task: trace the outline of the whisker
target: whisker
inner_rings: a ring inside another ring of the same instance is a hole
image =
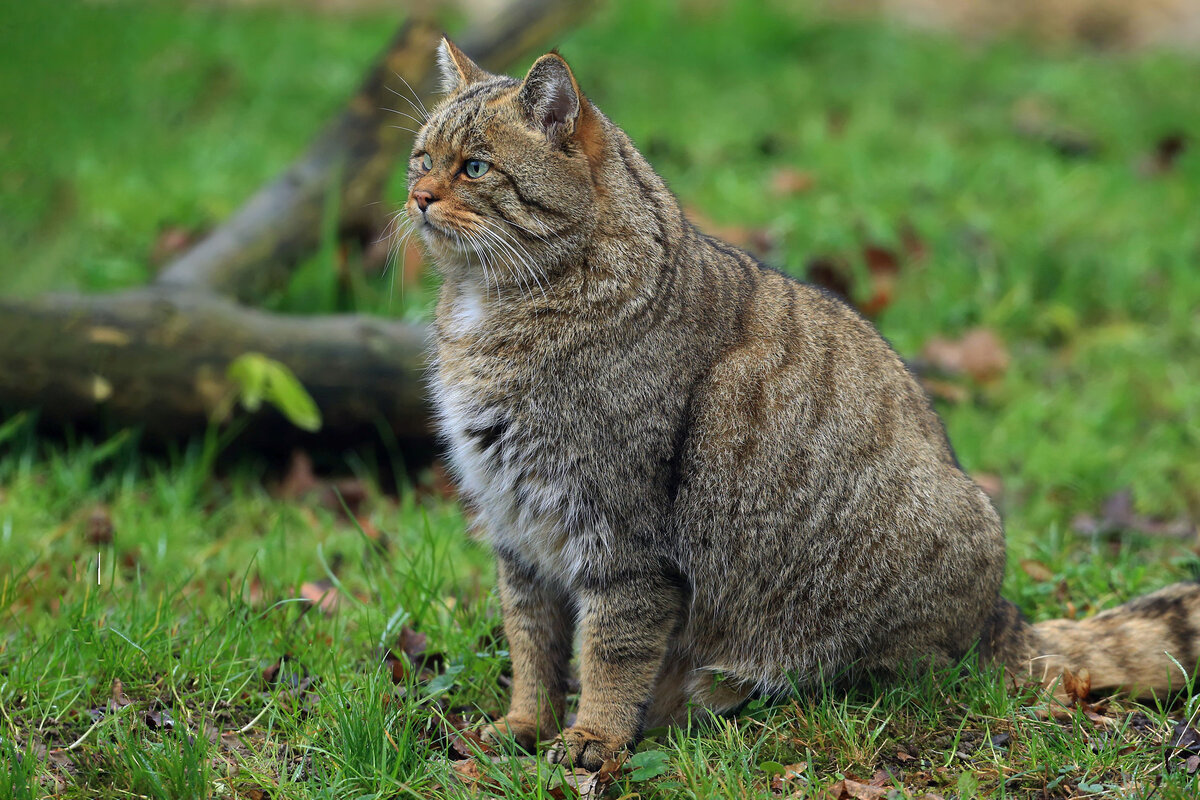
[[[419,131],[409,128],[405,126],[396,125],[386,126],[389,127],[404,130],[409,132],[413,134],[414,136],[419,134]]]
[[[404,77],[394,72],[395,76],[401,80],[409,90],[413,97],[420,105],[420,109],[427,121],[430,115],[419,95]]]
[[[424,108],[423,103],[419,107],[406,95],[389,86],[385,86],[386,89],[407,102],[419,114],[424,114],[424,120],[428,120],[429,115],[427,110]],[[393,71],[393,75],[402,81],[419,103],[420,99],[412,89],[411,85],[400,75]]]
[[[484,220],[487,227],[492,229],[502,240],[507,239],[506,246],[511,250],[519,248],[522,260],[529,269],[530,275],[537,283],[545,299],[546,289],[539,278],[539,273],[548,286],[549,280],[544,269],[528,251],[525,247],[507,232],[493,223],[489,224]]]
[[[511,259],[507,261],[498,258],[499,262],[504,264],[506,268],[506,272],[510,278],[515,278],[521,286],[519,288],[529,289],[528,285],[522,280],[522,272],[514,269],[515,264]],[[483,227],[478,227],[475,232],[486,235],[494,241],[498,241],[495,236]],[[494,253],[497,257],[501,255],[500,253]]]
[[[510,242],[509,246],[511,250],[513,245],[520,248],[525,257],[524,261],[528,265],[536,281],[537,277],[534,268],[544,279],[548,287],[549,277],[540,263],[529,253],[527,248],[507,231],[503,229],[495,219],[481,216],[480,220],[485,226],[500,234]],[[542,293],[545,294],[545,288]]]
[[[526,252],[519,251],[509,241],[499,234],[505,233],[501,230],[494,229],[485,217],[478,217],[479,224],[478,232],[485,234],[508,251],[516,260],[513,266],[518,262],[526,269],[521,272],[528,274],[542,293],[545,300],[547,296],[546,288],[538,277],[538,273],[531,255]],[[529,291],[532,298],[532,290],[523,279],[523,275],[519,273],[517,277]]]
[[[402,111],[384,106],[380,106],[379,110],[403,116],[413,121],[419,125],[424,125],[424,121],[412,115]]]

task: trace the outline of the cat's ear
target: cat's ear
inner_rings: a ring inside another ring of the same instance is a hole
[[[441,75],[441,86],[444,93],[453,94],[474,83],[482,81],[491,76],[443,35],[437,51],[437,60]]]
[[[567,63],[557,52],[551,52],[538,59],[527,73],[518,96],[518,100],[532,125],[543,132],[551,142],[560,143],[575,132],[579,119],[583,101],[579,88]]]

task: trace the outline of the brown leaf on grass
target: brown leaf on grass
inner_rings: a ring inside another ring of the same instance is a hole
[[[477,760],[473,758],[454,762],[453,767],[455,777],[470,791],[478,793],[482,791],[495,791],[500,789],[500,785],[486,774]]]
[[[801,777],[806,770],[808,765],[807,762],[799,762],[784,766],[784,771],[780,774],[775,774],[770,781],[770,788],[772,792],[782,794],[795,779]]]
[[[1189,725],[1187,720],[1181,720],[1175,724],[1167,741],[1166,746],[1169,752],[1166,756],[1168,769],[1173,772],[1182,769],[1189,774],[1195,774],[1200,767],[1200,732]]]
[[[846,778],[835,783],[825,789],[825,795],[828,800],[881,800],[887,796],[889,788],[862,783]]]
[[[1147,177],[1161,175],[1171,171],[1175,166],[1178,159],[1187,149],[1188,141],[1186,134],[1179,132],[1174,132],[1158,139],[1153,149],[1142,158],[1138,166],[1138,170],[1142,175]]]
[[[359,478],[341,478],[328,483],[324,488],[320,497],[320,504],[331,511],[348,512],[350,516],[357,517],[363,505],[369,496],[369,490],[366,484]]]
[[[803,193],[811,189],[815,183],[815,178],[811,172],[789,167],[782,167],[777,169],[772,173],[770,182],[772,194],[778,197],[786,197]]]
[[[452,760],[472,758],[481,752],[489,753],[493,750],[482,738],[477,731],[466,728],[452,730],[448,738],[448,754]]]
[[[620,775],[624,769],[628,755],[622,751],[616,758],[606,760],[599,769],[588,778],[586,777],[575,786],[580,800],[597,800],[605,795],[612,784]]]
[[[132,704],[132,702],[125,694],[123,688],[123,683],[118,679],[114,679],[111,689],[110,700],[108,705],[109,711],[114,711]]]
[[[877,245],[868,245],[862,250],[869,277],[869,295],[859,305],[860,310],[868,316],[875,317],[891,304],[900,270],[900,259],[893,250]]]
[[[686,212],[687,217],[703,232],[760,256],[767,254],[774,250],[777,243],[768,229],[739,225],[725,225],[717,223],[694,208],[688,208]]]
[[[974,481],[988,496],[994,503],[998,503],[1003,499],[1004,491],[1004,483],[1001,477],[993,473],[980,472],[978,473],[972,473],[971,477]]]
[[[426,652],[427,636],[405,625],[401,630],[393,647],[385,651],[384,659],[391,669],[394,683],[402,683],[414,670],[418,681],[427,682],[445,670],[445,654],[439,651]]]
[[[315,474],[311,457],[303,450],[297,449],[292,452],[287,472],[276,488],[275,496],[284,500],[299,500],[303,498],[314,498],[319,505],[332,511],[346,513],[351,518],[357,518],[370,494],[367,486],[361,479],[350,477],[328,480],[320,478]]]
[[[1127,487],[1116,492],[1105,500],[1099,516],[1084,514],[1077,515],[1072,521],[1072,529],[1080,534],[1090,536],[1114,536],[1123,532],[1130,532],[1157,537],[1179,539],[1187,539],[1196,536],[1196,525],[1190,520],[1182,516],[1171,521],[1136,513],[1133,492]]]
[[[905,254],[910,261],[918,264],[926,260],[928,256],[928,247],[924,240],[910,223],[905,223],[901,229],[901,244]]]
[[[315,582],[306,582],[301,585],[299,592],[300,598],[306,600],[325,614],[330,615],[336,612],[341,602],[341,597],[336,587],[327,579]]]
[[[840,257],[819,256],[809,259],[805,267],[805,281],[834,293],[847,302],[852,302],[853,286],[853,278],[848,263]]]
[[[319,487],[320,483],[315,475],[311,458],[306,452],[297,449],[292,451],[288,469],[276,492],[279,498],[287,500],[294,500]]]
[[[970,399],[970,393],[968,389],[958,384],[948,381],[925,376],[921,376],[920,382],[927,394],[936,399],[940,399],[953,404],[965,402]]]
[[[1031,559],[1023,559],[1019,562],[1023,571],[1032,579],[1037,582],[1042,583],[1053,580],[1054,574],[1049,568],[1037,560]]]
[[[86,520],[84,538],[87,543],[98,546],[112,543],[114,538],[114,526],[109,509],[104,505],[99,505],[92,509]]]
[[[151,730],[169,729],[174,727],[174,721],[169,709],[163,708],[148,710],[144,715],[144,720],[148,728]]]
[[[419,661],[424,654],[428,638],[426,634],[418,632],[405,625],[398,636],[397,645],[415,663]]]
[[[934,367],[944,372],[955,375],[967,375],[979,382],[987,382],[1000,377],[1006,372],[1010,362],[1010,357],[1004,344],[994,332],[984,328],[976,328],[966,333],[962,338],[957,340],[935,337],[928,342],[922,352],[922,357]]]

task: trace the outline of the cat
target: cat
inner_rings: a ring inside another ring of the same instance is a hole
[[[404,211],[444,278],[435,313],[431,390],[452,468],[497,559],[499,597],[513,666],[511,709],[484,732],[489,741],[510,737],[527,749],[553,737],[547,758],[594,770],[636,741],[644,727],[682,721],[692,709],[729,713],[755,695],[780,695],[842,673],[900,675],[917,665],[947,665],[976,648],[982,658],[1052,685],[1065,670],[1089,672],[1094,689],[1120,686],[1141,694],[1179,687],[1199,658],[1200,584],[1178,584],[1087,620],[1029,624],[999,593],[1005,566],[1004,535],[998,513],[958,464],[941,422],[912,374],[873,326],[838,298],[777,272],[691,226],[669,190],[623,132],[583,95],[567,63],[556,51],[537,59],[523,80],[486,73],[447,39],[438,52],[445,93],[415,136]],[[569,666],[578,632],[581,691],[575,723],[563,729]]]

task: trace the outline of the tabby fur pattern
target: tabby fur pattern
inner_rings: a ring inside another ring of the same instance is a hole
[[[1004,535],[998,513],[957,462],[942,425],[916,380],[874,327],[839,299],[763,266],[746,253],[698,231],[630,139],[584,96],[566,62],[555,52],[539,58],[523,80],[488,74],[446,40],[439,55],[447,93],[415,137],[405,212],[445,278],[436,311],[432,393],[454,471],[498,562],[499,593],[514,671],[511,710],[487,732],[529,746],[554,738],[548,757],[593,769],[636,740],[645,726],[680,721],[693,709],[729,712],[756,694],[776,695],[846,674],[900,674],[916,666],[950,664],[974,648],[1012,670],[1052,683],[1066,670],[1089,670],[1093,686],[1151,692],[1178,686],[1197,664],[1200,587],[1181,584],[1087,620],[1029,624],[998,594],[1005,568]],[[578,636],[581,691],[575,724],[562,729],[569,666]]]

